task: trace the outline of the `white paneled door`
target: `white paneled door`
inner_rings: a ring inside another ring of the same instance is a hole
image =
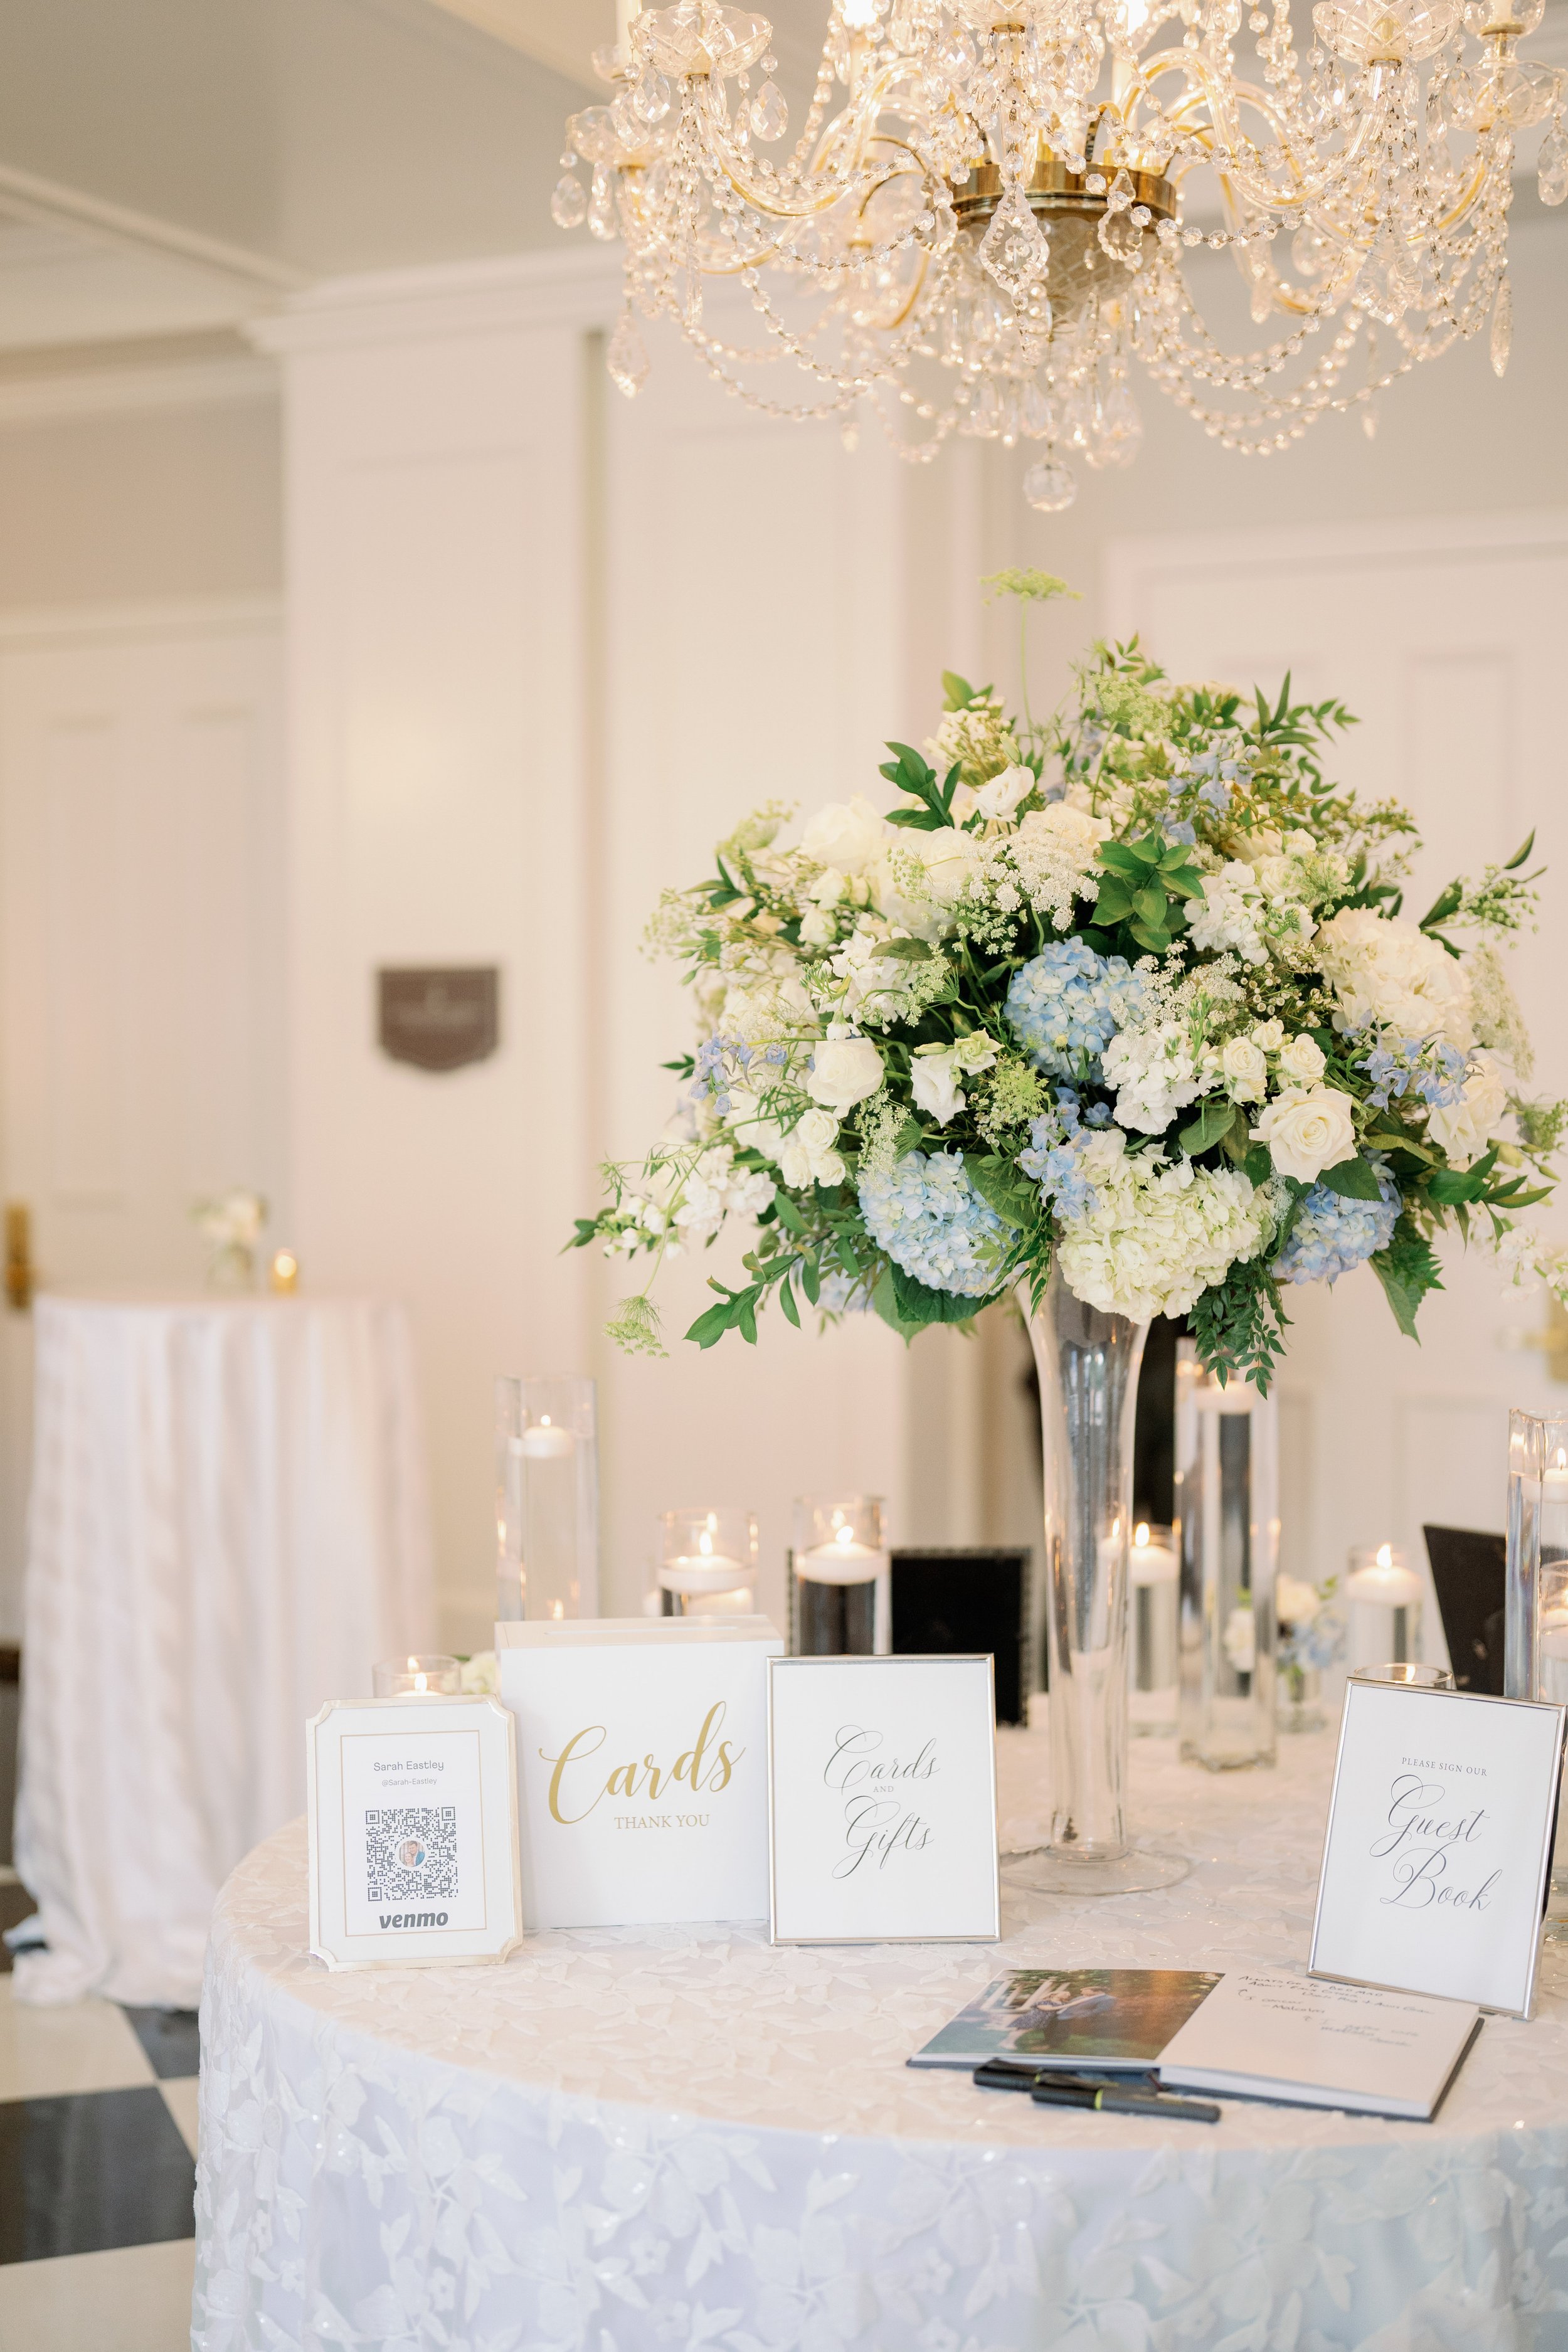
[[[9,625],[0,633],[0,1168],[5,1202],[26,1204],[38,1276],[47,1286],[197,1284],[203,1257],[188,1215],[195,1197],[234,1184],[275,1196],[282,1171],[279,1049],[279,630],[269,612],[227,608]],[[0,1638],[16,1632],[27,1459],[30,1351],[26,1317],[5,1310],[0,1402]]]
[[[1419,916],[1452,875],[1509,857],[1531,828],[1549,869],[1539,929],[1519,941],[1512,973],[1538,1047],[1535,1091],[1568,1094],[1567,808],[1561,709],[1563,648],[1568,638],[1568,517],[1533,515],[1119,543],[1107,559],[1107,620],[1117,636],[1136,631],[1173,674],[1275,689],[1287,668],[1303,697],[1340,696],[1360,718],[1333,762],[1339,779],[1371,799],[1394,794],[1415,809],[1426,845],[1406,887],[1406,911]],[[1563,1411],[1568,1396],[1527,1342],[1546,1314],[1539,1298],[1501,1291],[1490,1260],[1447,1247],[1444,1292],[1425,1302],[1419,1348],[1399,1335],[1370,1270],[1289,1294],[1295,1329],[1282,1383],[1287,1454],[1285,1555],[1295,1572],[1331,1573],[1354,1542],[1400,1540],[1423,1565],[1422,1521],[1501,1529],[1507,1406]]]

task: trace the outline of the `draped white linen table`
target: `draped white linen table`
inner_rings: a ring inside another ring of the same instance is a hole
[[[1079,2114],[973,2089],[967,2075],[908,2070],[904,2058],[1001,1969],[1016,1965],[1304,1966],[1333,1749],[1324,1735],[1282,1740],[1279,1771],[1209,1778],[1153,1740],[1133,1747],[1136,1822],[1194,1857],[1193,1874],[1174,1890],[1097,1902],[1006,1896],[1003,1946],[769,1948],[763,1926],[542,1933],[502,1968],[331,1974],[306,1955],[304,1832],[296,1823],[248,1857],[219,1901],[204,1989],[194,2352],[1557,2352],[1568,2340],[1568,1967],[1550,1953],[1535,2021],[1489,2020],[1434,2125],[1228,2102],[1218,2126]],[[999,1747],[1005,1846],[1038,1835],[1046,1761],[1039,1732],[1002,1733]]]
[[[374,1658],[429,1644],[435,1604],[423,1452],[409,1328],[400,1307],[366,1300],[243,1297],[178,1301],[58,1296],[37,1301],[34,1462],[24,1603],[24,1685],[16,1865],[37,1902],[48,1949],[17,1956],[14,1990],[19,2000],[51,2003],[98,1991],[132,2004],[195,2005],[214,1898],[240,1857],[303,1807],[305,1720],[330,1696],[368,1696]]]

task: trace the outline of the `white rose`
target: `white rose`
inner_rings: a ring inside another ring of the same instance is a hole
[[[931,897],[942,908],[950,908],[955,903],[976,862],[984,856],[984,847],[976,836],[951,826],[937,830],[910,833],[908,844],[925,870]]]
[[[1228,1093],[1237,1102],[1260,1102],[1266,1097],[1268,1075],[1266,1056],[1255,1042],[1246,1037],[1236,1037],[1226,1043],[1221,1057],[1221,1070]]]
[[[1054,838],[1063,845],[1081,850],[1087,862],[1092,864],[1097,844],[1110,836],[1110,825],[1107,820],[1094,816],[1088,809],[1066,799],[1050,803],[1042,811],[1030,813],[1020,828],[1038,836]]]
[[[1439,1035],[1464,1051],[1474,1042],[1468,983],[1458,962],[1410,922],[1363,908],[1342,908],[1317,935],[1320,967],[1333,987],[1342,1007],[1335,1025],[1352,1031],[1379,1021],[1408,1038]]]
[[[1427,1115],[1428,1132],[1454,1168],[1464,1170],[1484,1155],[1508,1112],[1508,1082],[1496,1055],[1481,1052],[1473,1057],[1464,1086],[1462,1099],[1451,1105],[1432,1107]]]
[[[830,912],[821,907],[810,907],[801,919],[799,935],[803,945],[819,947],[829,945],[837,936],[837,925]]]
[[[816,906],[826,908],[837,904],[845,894],[846,876],[830,866],[813,883],[807,894],[808,898]]]
[[[832,1111],[816,1108],[803,1115],[784,1142],[777,1157],[786,1187],[799,1191],[817,1182],[837,1183],[842,1181],[846,1171],[842,1160],[834,1148],[839,1122]]]
[[[1354,1131],[1350,1097],[1334,1088],[1291,1088],[1272,1102],[1250,1133],[1253,1140],[1268,1143],[1277,1171],[1303,1182],[1314,1182],[1325,1168],[1334,1167],[1352,1156],[1354,1150]]]
[[[973,804],[985,818],[992,821],[1006,821],[1024,799],[1036,789],[1037,780],[1031,769],[1020,765],[1009,767],[975,789],[973,795]]]
[[[806,825],[800,844],[805,856],[843,876],[861,874],[882,852],[889,831],[885,820],[864,795],[857,795],[847,803],[830,803],[815,814]]]
[[[1228,1615],[1223,1639],[1224,1649],[1234,1672],[1238,1675],[1250,1675],[1256,1667],[1256,1627],[1253,1611],[1250,1606],[1233,1608]]]
[[[1282,1025],[1278,1020],[1271,1019],[1255,1026],[1252,1032],[1253,1042],[1266,1054],[1279,1053],[1283,1043],[1284,1035]]]
[[[764,1113],[759,1097],[752,1089],[733,1083],[729,1089],[730,1109],[724,1119],[725,1126],[742,1146],[755,1149],[768,1159],[776,1160],[784,1139],[784,1131],[781,1125]]]
[[[1292,1085],[1314,1087],[1322,1077],[1325,1063],[1321,1050],[1310,1036],[1301,1034],[1291,1037],[1279,1051],[1279,1069]]]
[[[966,1097],[959,1082],[955,1048],[917,1049],[911,1062],[911,1089],[916,1106],[939,1126],[946,1125],[966,1104]]]
[[[1321,1608],[1321,1597],[1314,1586],[1280,1572],[1276,1581],[1276,1605],[1278,1617],[1282,1623],[1296,1627],[1310,1626]]]
[[[878,1090],[883,1080],[883,1060],[873,1042],[862,1036],[831,1034],[816,1045],[805,1089],[814,1100],[840,1115]]]

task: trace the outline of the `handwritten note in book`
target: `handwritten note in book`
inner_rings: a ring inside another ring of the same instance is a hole
[[[993,1697],[989,1657],[773,1660],[770,1667],[770,1814],[773,1937],[776,1941],[994,1939],[998,1933]]]
[[[1563,1733],[1563,1709],[1522,1702],[1352,1683],[1348,1690],[1311,1954],[1314,1974],[1441,1996],[1512,2013],[1530,2013]]]

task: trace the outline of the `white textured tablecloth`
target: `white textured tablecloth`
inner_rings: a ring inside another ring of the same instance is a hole
[[[93,1990],[132,2003],[195,2005],[214,1899],[240,1857],[304,1805],[304,1722],[329,1696],[368,1695],[374,1658],[431,1643],[434,1595],[423,1453],[408,1326],[401,1307],[370,1301],[242,1298],[175,1304],[42,1297],[37,1307],[34,1467],[24,1606],[24,1694],[16,1864],[38,1904],[48,1951],[17,1957],[14,1990],[25,2001],[68,2000]]]
[[[1568,2334],[1568,1965],[1550,1952],[1534,2021],[1489,2021],[1435,2124],[1423,2127],[1301,2109],[1229,2104],[1216,2127],[1047,2110],[902,2063],[966,1998],[1011,1964],[1305,1965],[1332,1747],[1320,1736],[1283,1741],[1279,1772],[1210,1779],[1152,1741],[1132,1751],[1137,1822],[1194,1857],[1194,1874],[1175,1890],[1098,1903],[1007,1897],[1004,1946],[770,1949],[763,1927],[545,1933],[500,1969],[331,1974],[306,1956],[304,1827],[295,1824],[247,1860],[218,1905],[204,1998],[194,2352],[353,2347],[365,2352],[1561,2352]],[[1001,1735],[1004,1845],[1025,1843],[1043,1808],[1044,1743],[1038,1732]]]

